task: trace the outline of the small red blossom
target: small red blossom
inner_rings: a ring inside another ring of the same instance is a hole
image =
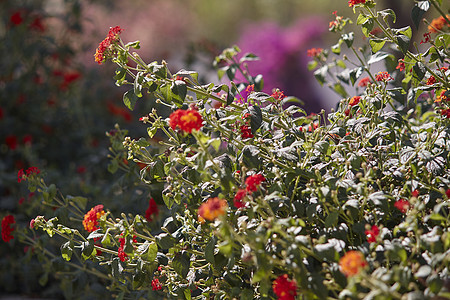
[[[279,101],[287,97],[285,96],[283,91],[277,90],[270,96]]]
[[[418,197],[420,193],[419,194],[419,190],[414,190],[411,195],[413,195],[411,196],[417,198]]]
[[[157,291],[162,289],[162,284],[160,283],[158,278],[154,278],[151,283],[152,287],[153,292],[154,291]]]
[[[394,80],[391,75],[387,72],[382,72],[380,71],[379,73],[375,75],[376,82],[377,81],[385,81]]]
[[[394,206],[403,213],[406,213],[410,205],[408,201],[403,199],[400,199],[394,203]]]
[[[28,27],[29,29],[41,32],[44,32],[46,29],[41,16],[35,16],[33,20],[29,25]]]
[[[114,104],[115,103],[109,102],[107,104],[108,111],[113,115],[121,116],[126,122],[130,122],[132,120],[132,116],[130,112],[125,108]]]
[[[358,105],[358,104],[360,101],[361,97],[359,96],[355,96],[351,98],[349,102],[349,106],[354,107],[352,106]]]
[[[178,109],[170,115],[170,126],[173,130],[178,126],[183,132],[191,133],[193,129],[198,130],[203,126],[203,120],[201,114],[196,110],[190,109],[186,110]]]
[[[380,29],[382,28],[376,27],[371,31],[370,30],[370,34],[376,36],[382,33],[383,31]]]
[[[447,189],[446,192],[447,199],[448,197],[450,200],[450,189]]]
[[[240,126],[241,136],[242,139],[253,138],[254,136],[251,131],[251,130],[247,124]]]
[[[227,202],[224,200],[217,197],[213,198],[211,198],[206,202],[202,204],[198,210],[198,218],[200,223],[204,223],[205,221],[206,220],[213,221],[220,216],[225,214],[226,212]]]
[[[80,79],[82,74],[76,71],[72,71],[74,72],[68,72],[63,74],[63,81],[60,86],[60,89],[64,91],[65,90],[67,90],[70,84]]]
[[[398,64],[396,68],[397,69],[401,72],[405,70],[405,64],[403,59],[400,59],[398,62]]]
[[[359,81],[358,86],[359,87],[367,87],[368,85],[371,81],[370,76],[369,78],[368,76],[363,78]]]
[[[427,79],[426,84],[428,85],[432,85],[436,83],[437,81],[435,77],[433,76],[431,76]]]
[[[119,238],[118,240],[120,244],[119,248],[118,249],[118,256],[120,260],[120,261],[124,262],[127,261],[128,257],[128,256],[124,251],[125,242],[125,238]]]
[[[5,242],[9,242],[10,240],[14,238],[12,234],[13,231],[15,230],[11,225],[15,223],[15,219],[13,215],[7,215],[2,219],[1,226],[1,232],[2,238]]]
[[[450,118],[450,108],[445,109],[441,110],[441,115],[447,118]]]
[[[242,201],[245,196],[247,195],[247,191],[244,189],[239,189],[234,198],[234,206],[237,208],[241,208],[245,206],[245,203]]]
[[[273,282],[272,287],[274,293],[278,296],[278,300],[294,300],[297,294],[297,285],[295,280],[290,280],[287,274],[285,274],[280,276]]]
[[[421,40],[420,44],[428,43],[430,41],[431,33],[429,32],[426,33],[422,35],[425,37],[425,40]]]
[[[156,216],[155,217],[159,214],[159,210],[157,205],[154,199],[152,198],[150,198],[149,203],[149,205],[145,213],[145,218],[150,222],[152,222],[153,219],[152,216]]]
[[[367,239],[367,240],[369,243],[376,242],[376,240],[380,232],[379,229],[379,227],[375,225],[373,225],[370,230],[366,230],[365,232]]]
[[[86,231],[90,232],[94,231],[98,229],[98,219],[100,219],[105,213],[103,209],[105,207],[102,205],[98,205],[94,207],[89,211],[89,212],[85,214],[84,219],[82,223]]]
[[[312,48],[308,50],[307,51],[307,56],[310,57],[318,57],[323,51],[323,49],[321,48]]]
[[[32,135],[29,134],[25,135],[22,139],[22,143],[25,145],[30,146],[32,143],[33,139]]]
[[[21,205],[24,203],[25,199],[24,197],[21,197],[18,202],[20,206]]]
[[[357,251],[351,250],[353,251],[349,251],[340,259],[339,264],[341,271],[344,275],[348,277],[356,275],[367,266],[368,266],[367,262],[364,257],[363,253]]]
[[[18,183],[22,182],[27,180],[29,176],[36,175],[40,173],[40,170],[36,167],[30,167],[25,171],[22,169],[18,171]]]
[[[102,64],[107,57],[109,55],[112,53],[110,47],[112,45],[119,40],[119,35],[124,30],[119,27],[121,26],[116,26],[114,27],[110,27],[110,29],[107,36],[99,45],[94,56],[95,60],[98,64]]]
[[[246,186],[246,190],[248,193],[252,193],[256,191],[259,185],[264,181],[265,181],[265,177],[261,174],[256,174],[248,177],[245,181]]]
[[[366,0],[350,0],[348,1],[349,7],[353,7],[353,6],[358,4],[362,4],[366,3]]]
[[[7,137],[6,135],[5,142],[7,146],[8,146],[10,150],[14,150],[17,149],[18,143],[18,141],[17,136],[13,135],[8,135]]]
[[[10,21],[13,25],[17,26],[23,23],[22,11],[18,11],[14,13],[10,16]]]

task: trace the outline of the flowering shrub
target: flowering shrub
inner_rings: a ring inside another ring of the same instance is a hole
[[[450,185],[449,152],[449,39],[448,27],[442,26],[437,33],[427,33],[427,50],[415,53],[409,50],[413,36],[411,27],[395,28],[395,13],[389,9],[377,11],[374,1],[348,1],[357,16],[356,24],[360,26],[368,44],[354,47],[356,33],[344,31],[351,20],[336,16],[336,24],[330,24],[330,30],[340,34],[339,42],[330,50],[312,51],[310,67],[318,81],[329,86],[343,98],[333,112],[307,115],[303,109],[289,104],[298,101],[273,87],[274,94],[261,93],[263,80],[245,70],[245,61],[255,59],[254,55],[248,54],[238,61],[239,47],[227,49],[215,59],[221,75],[242,72],[246,82],[224,84],[200,83],[196,72],[183,70],[173,73],[165,62],[146,63],[132,50],[139,47],[139,42],[124,43],[120,37],[121,27],[113,27],[114,41],[96,51],[104,56],[98,62],[110,60],[118,65],[114,78],[118,86],[129,86],[123,97],[124,105],[132,111],[147,92],[154,95],[157,102],[171,108],[172,114],[162,115],[156,110],[142,112],[148,136],[134,139],[119,127],[109,134],[112,141],[111,166],[133,161],[141,166],[139,183],[151,187],[164,185],[159,195],[169,211],[160,228],[153,227],[148,218],[159,210],[151,209],[147,216],[125,212],[115,217],[106,204],[97,205],[85,214],[86,202],[82,197],[60,197],[54,185],[47,186],[40,173],[27,177],[27,184],[42,195],[43,202],[68,211],[65,219],[57,216],[36,217],[32,223],[33,230],[64,238],[61,248],[61,257],[73,266],[73,256],[84,260],[83,270],[101,278],[117,298],[132,294],[136,297],[194,299],[222,298],[259,299],[358,299],[362,298],[393,299],[437,299],[450,297],[449,270],[450,233],[448,229]],[[438,0],[418,1],[412,12],[415,27],[431,5],[446,19]],[[344,44],[354,55],[354,61],[346,54],[345,61],[337,58]],[[373,64],[385,61],[385,70],[377,73],[371,70]],[[156,148],[152,140],[157,133],[166,136],[159,143],[163,148]],[[400,56],[402,65],[396,69],[395,55]],[[348,92],[345,86],[356,86],[355,92]]]

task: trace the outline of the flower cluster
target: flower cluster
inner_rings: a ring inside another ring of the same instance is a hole
[[[441,16],[432,20],[432,21],[428,27],[429,32],[433,33],[437,33],[437,32],[442,30],[446,24],[447,27],[450,27],[450,25],[447,19],[450,19],[450,15],[446,15],[446,19],[444,16]]]
[[[354,106],[359,104],[361,97],[359,96],[355,96],[351,98],[349,102],[349,106],[353,107]]]
[[[149,206],[147,209],[145,213],[145,217],[150,223],[153,219],[152,216],[156,216],[155,217],[159,214],[159,210],[157,205],[154,199],[152,198],[150,198],[149,202]]]
[[[353,7],[353,6],[358,4],[362,4],[366,3],[366,0],[350,0],[348,1],[349,7]]]
[[[400,212],[405,213],[408,209],[410,205],[408,201],[403,199],[400,199],[394,203],[394,205]]]
[[[120,260],[121,261],[123,262],[127,260],[128,259],[128,255],[124,252],[125,240],[126,239],[122,237],[118,239],[120,244],[119,248],[118,249],[118,256]]]
[[[242,104],[248,103],[248,96],[255,91],[254,86],[254,84],[246,86],[246,88],[239,93],[239,96],[236,100],[237,103]]]
[[[120,33],[124,30],[119,27],[121,26],[114,26],[116,27],[111,27],[106,38],[101,42],[96,50],[96,52],[94,56],[95,60],[98,64],[102,64],[106,58],[109,52],[110,54],[111,50],[111,45],[118,41]]]
[[[280,101],[287,97],[286,96],[283,91],[281,91],[278,89],[272,93],[271,96],[272,97],[277,100]]]
[[[154,278],[151,282],[152,289],[153,291],[157,291],[162,289],[162,285],[159,280],[158,278]]]
[[[365,77],[361,79],[358,83],[358,87],[367,87],[369,85],[371,81],[370,77]]]
[[[371,229],[365,231],[366,237],[367,237],[367,241],[370,243],[376,242],[376,240],[379,235],[380,231],[378,226],[374,225],[370,228]]]
[[[377,81],[385,81],[394,80],[394,78],[387,72],[381,72],[381,71],[375,75],[376,82]]]
[[[40,173],[40,170],[36,167],[30,167],[25,171],[22,169],[18,171],[18,182],[26,181],[29,178],[27,177],[34,175],[32,174],[36,174],[36,175]]]
[[[173,130],[178,126],[183,132],[191,133],[193,129],[198,130],[203,126],[203,121],[202,117],[198,111],[193,109],[184,110],[182,109],[178,109],[169,116],[170,120],[170,126]]]
[[[242,139],[253,138],[254,136],[251,131],[251,130],[248,119],[251,116],[249,115],[251,114],[247,113],[241,118],[246,121],[245,122],[244,124],[240,126],[241,137]]]
[[[226,200],[215,197],[216,198],[211,198],[206,202],[202,204],[198,210],[198,218],[200,223],[204,223],[205,221],[206,220],[213,221],[220,216],[225,214],[226,210],[227,204]]]
[[[264,181],[265,181],[265,177],[263,175],[259,174],[255,174],[248,177],[245,182],[246,188],[244,189],[239,189],[234,198],[234,205],[236,208],[240,208],[245,206],[245,205],[242,200],[248,194],[250,194],[256,191],[260,184]]]
[[[279,276],[273,283],[272,288],[274,292],[278,297],[278,300],[294,300],[297,294],[297,285],[295,281],[296,280],[290,280],[287,274],[286,274]]]
[[[339,264],[341,271],[344,275],[348,277],[353,276],[359,274],[361,270],[368,266],[367,262],[364,257],[364,256],[361,252],[353,250],[349,251],[340,259]]]
[[[307,56],[310,57],[318,57],[323,51],[323,49],[321,48],[312,48],[307,50]]]
[[[14,230],[14,228],[10,225],[15,223],[15,219],[13,215],[7,215],[2,219],[1,226],[1,232],[2,238],[5,242],[9,242],[10,240],[14,238],[12,234],[12,233]]]
[[[100,219],[105,213],[103,209],[104,205],[98,205],[94,207],[89,211],[89,212],[85,214],[84,219],[82,223],[86,231],[91,232],[98,229],[98,219]]]

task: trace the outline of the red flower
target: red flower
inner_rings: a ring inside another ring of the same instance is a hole
[[[448,197],[450,200],[450,189],[447,189],[446,192],[447,199]]]
[[[368,265],[362,253],[361,252],[352,250],[353,251],[349,251],[340,259],[339,264],[342,273],[347,277],[356,275],[363,269]]]
[[[132,120],[132,116],[130,112],[125,108],[118,106],[110,102],[108,102],[107,105],[108,111],[113,115],[121,116],[126,122],[130,122]]]
[[[411,195],[413,195],[411,196],[417,198],[419,195],[419,190],[414,190]]]
[[[198,210],[198,218],[200,223],[204,223],[206,219],[207,220],[212,221],[219,217],[220,216],[225,214],[226,212],[227,202],[224,200],[217,197],[213,198],[211,198],[206,202],[202,204]]]
[[[360,101],[361,97],[359,96],[355,96],[351,98],[349,102],[349,105],[353,107],[353,106],[357,105]]]
[[[403,213],[406,213],[410,205],[408,201],[403,199],[399,199],[401,200],[396,201],[394,205],[395,207]]]
[[[14,230],[14,228],[10,225],[15,223],[15,220],[13,215],[6,215],[2,220],[1,224],[2,232],[1,231],[2,238],[5,242],[9,242],[10,240],[14,238],[12,234],[12,233]]]
[[[421,40],[420,44],[428,43],[430,40],[431,33],[429,32],[426,33],[422,35],[425,37],[425,41]]]
[[[310,57],[318,57],[323,51],[323,49],[321,48],[312,48],[308,50],[307,51],[307,56]]]
[[[161,290],[162,288],[162,287],[161,283],[160,283],[158,278],[154,278],[151,283],[152,287],[152,290],[157,291],[157,290]]]
[[[60,86],[60,89],[63,90],[67,90],[68,86],[73,82],[77,80],[81,77],[81,74],[79,72],[75,71],[71,72],[65,73],[61,76],[63,76],[63,80],[64,80]]]
[[[21,24],[23,21],[22,12],[18,11],[14,13],[13,13],[10,18],[10,22],[16,26]]]
[[[94,207],[89,211],[89,212],[85,214],[84,219],[82,223],[86,231],[91,232],[98,229],[98,219],[100,219],[105,213],[103,209],[104,205],[98,205]]]
[[[366,230],[365,233],[367,237],[367,240],[369,243],[376,242],[376,238],[377,238],[380,232],[378,226],[374,225],[373,225],[370,230]]]
[[[382,72],[380,71],[379,73],[375,75],[375,79],[378,81],[385,81],[394,80],[388,72]]]
[[[348,1],[349,7],[353,7],[353,6],[358,4],[362,4],[366,3],[366,0],[350,0]]]
[[[203,121],[202,117],[197,110],[190,109],[186,110],[178,109],[170,115],[170,126],[173,130],[178,126],[183,132],[191,133],[193,129],[198,130],[203,126]]]
[[[153,214],[155,217],[159,214],[159,210],[157,205],[154,199],[152,198],[150,198],[149,202],[149,206],[146,211],[145,214],[145,218],[150,222],[153,220],[152,217]]]
[[[29,178],[27,177],[34,175],[32,174],[36,174],[36,175],[40,173],[40,170],[36,167],[29,167],[24,173],[24,170],[22,169],[18,171],[18,182],[25,181]]]
[[[264,176],[260,174],[255,174],[257,175],[252,175],[247,178],[245,182],[246,186],[246,191],[249,193],[255,192],[260,184],[264,181],[265,181],[265,177]]]
[[[98,64],[102,64],[107,57],[108,55],[112,53],[110,47],[113,44],[118,41],[120,33],[124,30],[119,27],[121,26],[117,26],[115,27],[110,27],[110,29],[107,36],[99,45],[94,56],[95,60]]]
[[[275,99],[280,101],[281,100],[287,97],[284,94],[284,92],[277,89],[271,96],[272,97]]]
[[[251,130],[247,124],[245,125],[240,126],[241,136],[242,139],[253,138],[254,136],[251,132]]]
[[[435,77],[434,76],[430,76],[427,80],[426,84],[428,85],[432,85],[436,83],[437,81]]]
[[[118,255],[119,259],[123,262],[127,260],[128,259],[128,255],[124,252],[125,240],[125,238],[118,238],[120,245],[118,249]]]
[[[29,27],[30,29],[38,31],[43,32],[45,31],[45,27],[42,21],[42,17],[40,16],[36,16],[30,24]]]
[[[294,300],[297,294],[297,285],[295,280],[291,280],[289,279],[287,274],[285,274],[280,276],[274,281],[272,286],[274,293],[278,296],[278,300]]]
[[[441,110],[441,115],[445,116],[446,118],[450,118],[450,108],[446,109]]]
[[[234,205],[236,208],[240,208],[245,206],[245,205],[242,201],[243,198],[247,195],[247,191],[244,189],[239,189],[234,198]]]
[[[370,77],[365,77],[361,79],[358,84],[358,87],[364,87],[369,86],[367,85],[371,82]]]
[[[14,135],[9,135],[5,137],[5,142],[11,151],[16,149],[18,145],[18,141],[16,136]]]
[[[26,145],[31,145],[32,143],[33,138],[32,135],[28,134],[26,135],[22,138],[22,141],[25,146]]]
[[[400,59],[398,62],[398,64],[396,68],[397,69],[401,72],[405,70],[405,64],[403,59]]]

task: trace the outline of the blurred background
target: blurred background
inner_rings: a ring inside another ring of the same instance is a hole
[[[125,1],[107,0],[0,0],[0,218],[12,213],[16,218],[17,226],[43,244],[48,244],[48,237],[26,229],[28,222],[37,215],[59,214],[63,219],[65,211],[42,207],[35,194],[28,192],[25,185],[17,183],[17,171],[35,165],[43,171],[46,182],[57,184],[63,194],[78,195],[88,198],[87,210],[100,202],[112,211],[144,214],[151,196],[161,205],[161,186],[150,187],[137,185],[140,166],[124,161],[127,154],[123,151],[112,152],[107,149],[124,134],[120,128],[129,129],[132,138],[146,136],[146,127],[137,120],[154,107],[162,111],[149,95],[141,99],[133,112],[126,109],[122,101],[123,89],[115,87],[113,78],[115,66],[109,62],[100,66],[94,62],[94,54],[99,42],[103,40],[110,27],[120,25],[124,30],[121,36],[124,41],[141,40],[140,55],[148,62],[166,60],[173,73],[182,68],[199,71],[202,81],[220,83],[211,62],[223,49],[235,45],[241,47],[242,53],[251,52],[259,56],[259,61],[248,63],[251,75],[263,74],[265,81],[264,91],[270,94],[275,87],[304,101],[306,112],[330,111],[341,97],[318,84],[306,66],[310,59],[305,52],[311,48],[327,48],[336,43],[338,36],[328,32],[328,23],[334,19],[333,11],[352,18],[353,14],[346,1],[327,0],[315,1],[285,0],[226,0],[131,0]],[[57,241],[49,250],[54,256],[43,256],[18,237],[8,243],[0,241],[0,297],[44,297],[54,299],[68,298],[92,299],[109,294],[102,281],[69,268],[62,263]],[[412,0],[385,1],[397,12],[397,28],[409,25]],[[112,165],[108,154],[115,159]],[[153,225],[158,228],[158,217]]]

